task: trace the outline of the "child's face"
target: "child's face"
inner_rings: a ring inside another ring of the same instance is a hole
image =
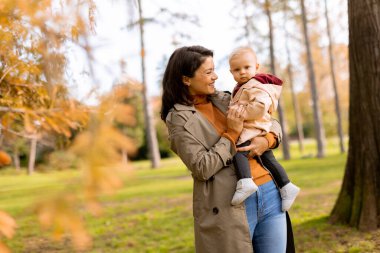
[[[229,61],[230,65],[230,72],[231,72],[233,76],[235,81],[239,84],[244,83],[251,79],[255,75],[258,68],[258,66],[256,58],[254,54],[250,52],[242,52],[238,54],[233,56]]]

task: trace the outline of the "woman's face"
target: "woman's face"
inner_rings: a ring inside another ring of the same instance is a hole
[[[218,77],[214,71],[214,64],[213,59],[211,56],[206,58],[202,65],[195,71],[194,77],[189,78],[184,76],[183,78],[184,84],[188,86],[190,94],[193,95],[209,95],[214,93],[215,92],[215,88],[214,84]]]

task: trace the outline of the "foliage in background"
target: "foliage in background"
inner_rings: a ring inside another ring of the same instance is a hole
[[[85,125],[88,119],[85,107],[68,96],[68,92],[63,75],[65,70],[66,58],[64,52],[64,43],[68,40],[75,40],[82,36],[86,36],[87,32],[86,22],[79,13],[83,7],[84,3],[80,4],[74,1],[68,1],[63,12],[55,11],[52,1],[2,1],[0,8],[0,56],[1,60],[0,67],[0,109],[1,129],[6,138],[10,135],[26,137],[36,133],[38,128],[47,133],[53,132],[67,136],[71,136],[71,129],[76,129]],[[75,14],[69,20],[65,11],[71,11]],[[86,4],[92,4],[89,0]]]
[[[135,124],[132,126],[126,127],[122,124],[117,124],[116,127],[123,133],[130,138],[134,139],[137,149],[143,145],[147,145],[144,137],[145,135],[144,120],[141,91],[142,87],[140,83],[133,79],[125,75],[115,85],[128,85],[130,92],[130,96],[122,102],[132,107],[135,109]],[[130,159],[134,159],[140,155],[138,150]],[[144,159],[147,158],[145,153]]]
[[[129,96],[129,91],[127,86],[118,86],[113,89],[111,93],[103,96],[100,101],[100,105],[92,110],[88,129],[80,133],[76,138],[69,151],[74,155],[81,171],[81,178],[73,178],[70,182],[66,184],[64,190],[42,201],[35,207],[41,224],[52,232],[56,239],[61,239],[67,233],[71,235],[74,246],[78,249],[85,249],[91,246],[91,238],[85,228],[82,216],[83,209],[94,215],[99,215],[102,210],[99,200],[101,195],[112,193],[117,189],[122,186],[121,175],[128,171],[126,159],[123,163],[122,155],[130,154],[134,152],[134,146],[133,142],[114,127],[114,122],[130,125],[134,123],[133,108],[127,105],[123,104],[124,99]]]
[[[91,49],[87,38],[95,26],[94,16],[95,6],[93,0],[64,0],[60,1],[46,0],[27,1],[23,0],[2,0],[0,6],[0,147],[5,148],[14,155],[15,164],[29,139],[51,147],[68,145],[74,139],[68,155],[80,161],[77,165],[82,173],[81,177],[72,179],[67,182],[60,182],[61,190],[53,193],[45,192],[39,196],[39,201],[34,208],[41,224],[50,231],[55,239],[60,239],[65,235],[69,235],[76,249],[85,249],[91,245],[91,239],[85,228],[82,216],[84,210],[98,215],[101,209],[98,199],[101,194],[112,192],[122,185],[118,175],[127,167],[127,155],[133,153],[134,143],[114,128],[114,123],[130,125],[135,123],[133,108],[122,102],[129,97],[129,89],[124,86],[115,87],[112,92],[99,98],[99,105],[93,109],[70,97],[64,76],[67,61],[66,54],[66,43],[70,42],[82,48],[91,62]],[[16,221],[4,212],[0,212],[0,240],[4,237],[10,238],[15,234]],[[4,243],[0,242],[0,252],[10,252]],[[59,163],[61,158],[56,154],[51,163]],[[69,166],[73,164],[60,164],[60,166]],[[36,144],[33,151],[35,156]]]
[[[134,126],[129,127],[117,126],[121,131],[134,140],[137,148],[137,152],[129,158],[133,160],[144,160],[148,159],[148,150],[147,141],[144,129],[144,121],[142,103],[142,98],[139,90],[142,87],[136,83],[133,79],[129,78],[130,82],[129,85],[131,90],[131,94],[130,98],[125,100],[125,103],[135,108],[136,122]],[[159,111],[161,107],[161,97],[152,97],[151,102],[153,110],[155,128],[156,128],[159,150],[161,158],[165,158],[173,156],[168,139],[167,129],[165,124],[159,117]]]

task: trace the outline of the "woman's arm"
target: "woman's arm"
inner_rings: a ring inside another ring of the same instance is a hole
[[[275,136],[277,141],[275,146],[271,147],[272,149],[277,148],[280,143],[281,143],[282,139],[282,128],[280,124],[277,120],[272,118],[271,120],[272,124],[272,125],[269,131],[271,133]]]
[[[222,137],[208,150],[189,132],[184,127],[187,121],[184,117],[175,112],[170,112],[166,121],[169,132],[169,137],[171,148],[181,159],[192,173],[194,178],[201,181],[206,181],[224,167],[229,166],[232,162],[232,156],[236,153],[234,144],[227,138]]]
[[[249,156],[251,156],[262,155],[266,150],[271,149],[277,148],[281,141],[282,137],[282,131],[281,126],[277,120],[273,119],[272,120],[272,125],[270,129],[270,132],[265,136],[260,136],[256,137],[251,140],[251,144],[248,146],[236,149],[238,150],[236,151],[250,151]]]
[[[244,110],[243,106],[236,106],[229,109],[227,117],[227,130],[217,142],[209,149],[208,149],[197,140],[195,136],[198,133],[191,133],[191,131],[186,130],[186,124],[190,118],[185,116],[187,114],[181,114],[175,111],[170,112],[167,117],[166,121],[169,132],[169,137],[171,145],[171,149],[178,154],[187,167],[191,170],[194,177],[202,181],[206,181],[224,167],[229,166],[232,162],[232,157],[236,152],[235,147],[235,143],[239,136],[243,128],[243,119],[242,114]],[[188,112],[191,116],[189,117],[194,117],[192,112]]]

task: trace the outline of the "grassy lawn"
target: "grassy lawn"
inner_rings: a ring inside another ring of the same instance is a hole
[[[151,170],[147,161],[134,163],[134,171],[133,175],[125,179],[125,186],[112,196],[105,196],[102,200],[104,208],[104,212],[99,218],[86,214],[85,219],[87,227],[93,238],[93,249],[87,252],[189,252],[193,252],[192,199],[192,178],[181,161],[177,158],[162,160],[162,169]],[[341,155],[336,149],[336,141],[332,141],[328,146],[328,156],[323,159],[310,158],[309,154],[313,155],[314,143],[306,143],[304,155],[296,151],[297,147],[292,145],[294,159],[287,161],[281,161],[287,170],[291,180],[302,188],[302,192],[293,206],[290,212],[293,224],[296,241],[297,252],[380,252],[380,231],[368,233],[362,233],[347,227],[328,224],[328,216],[333,206],[339,191],[344,170],[346,155]],[[17,220],[18,226],[17,232],[14,238],[5,242],[16,252],[73,252],[69,237],[60,242],[51,241],[47,233],[40,228],[32,211],[34,202],[49,192],[59,191],[62,187],[62,183],[70,180],[79,173],[75,171],[68,171],[47,173],[41,174],[37,173],[31,177],[19,173],[17,174],[8,169],[0,172],[0,209],[8,212]],[[277,157],[281,157],[281,150],[276,150]]]

